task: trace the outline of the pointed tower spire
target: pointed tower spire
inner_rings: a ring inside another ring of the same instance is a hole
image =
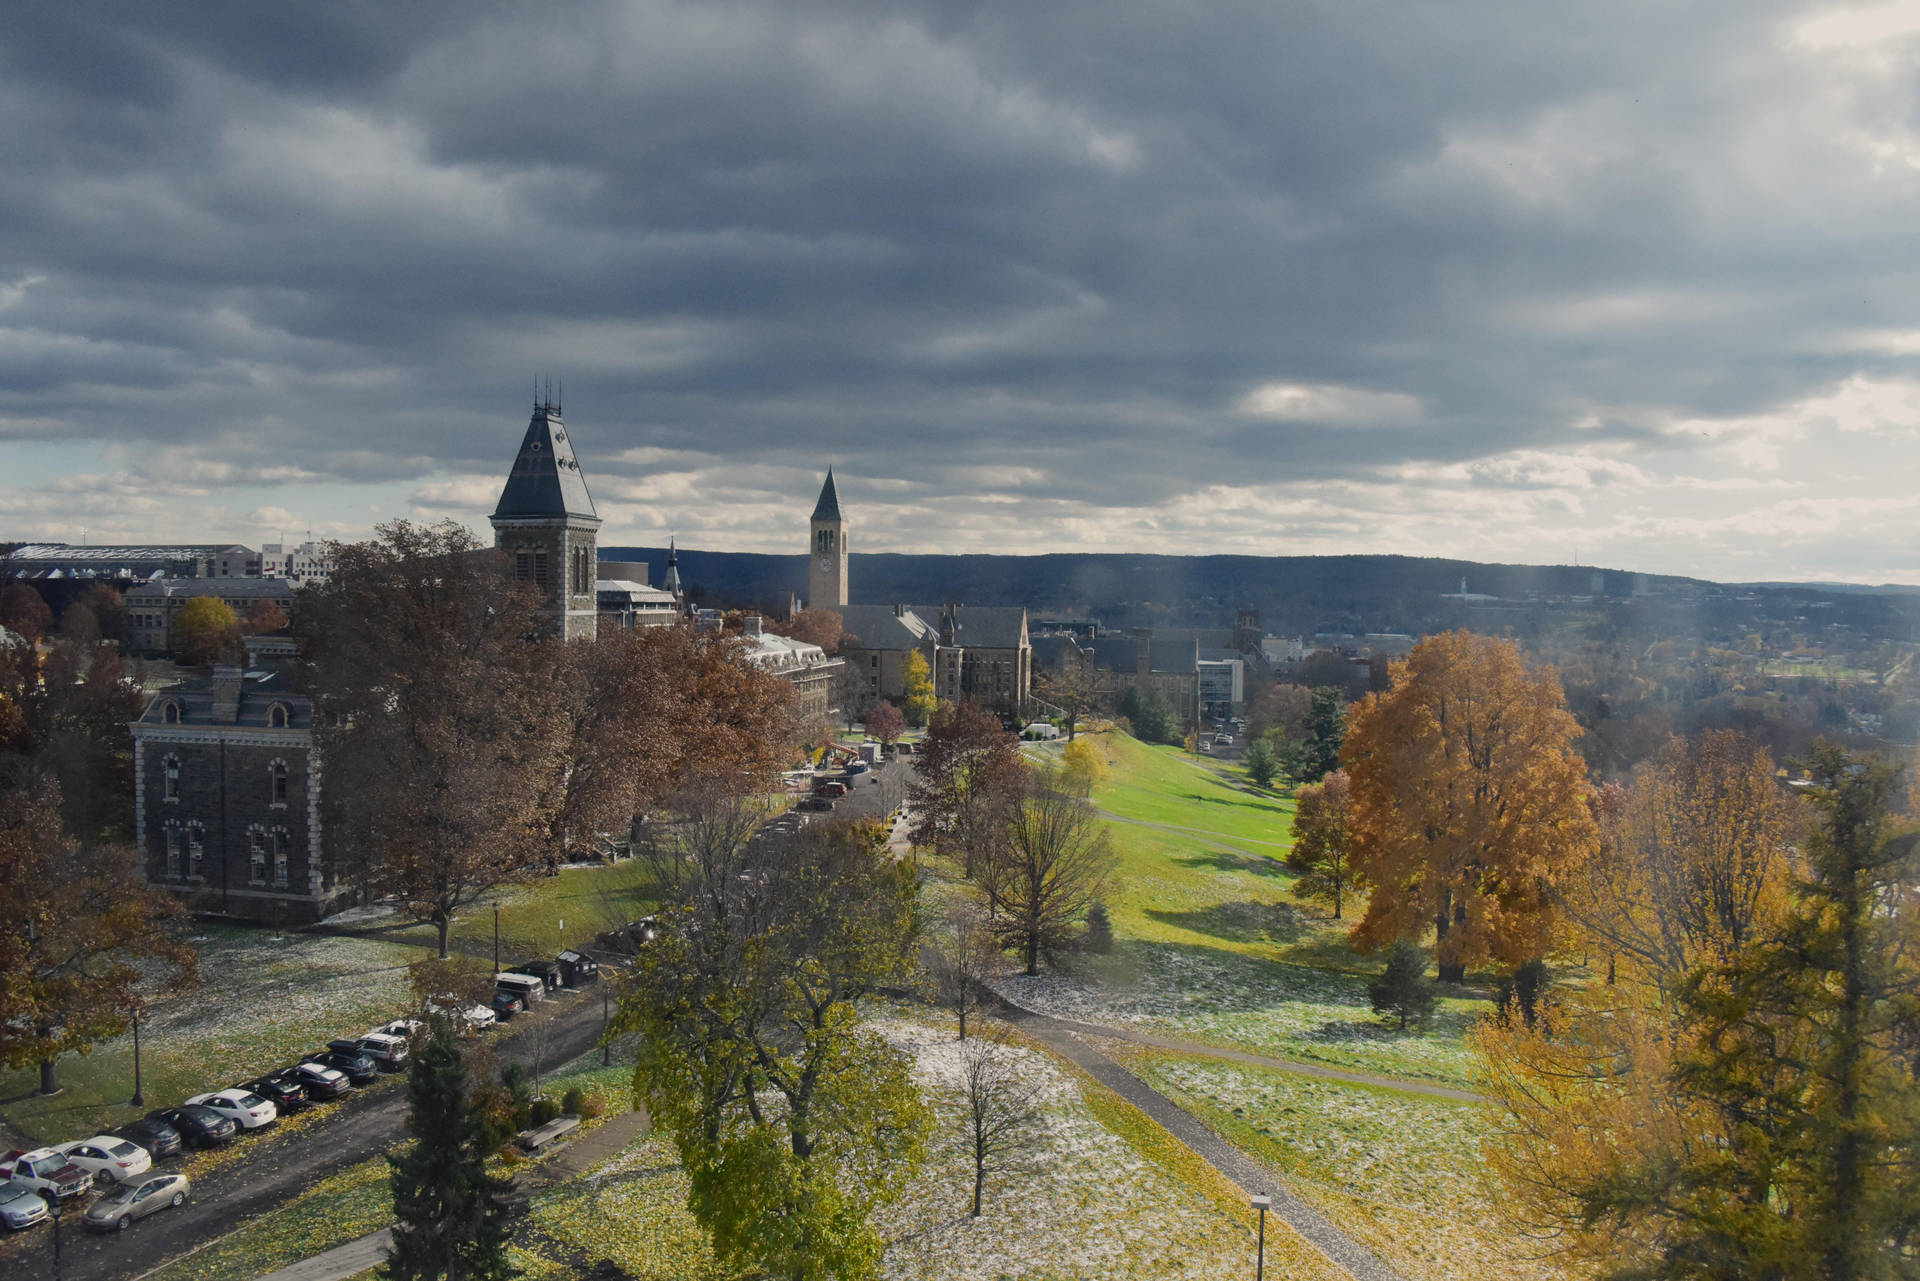
[[[837,497],[837,492],[832,470],[830,466],[811,519],[815,521],[829,520],[837,521],[842,519]]]
[[[662,584],[662,588],[677,598],[681,595],[681,583],[677,566],[677,543],[675,537],[671,535],[668,561]]]
[[[594,637],[597,617],[597,532],[601,523],[557,405],[549,401],[537,404],[491,519],[495,534],[495,545],[508,555],[514,577],[532,583],[545,597],[555,635],[567,640]]]

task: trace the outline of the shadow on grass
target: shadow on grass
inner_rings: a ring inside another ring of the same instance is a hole
[[[1244,872],[1256,875],[1279,877],[1288,872],[1281,860],[1271,856],[1242,854],[1224,850],[1213,850],[1179,858],[1175,861],[1184,867],[1207,868],[1223,872]]]
[[[1145,914],[1159,923],[1236,942],[1264,941],[1286,943],[1299,939],[1309,926],[1302,912],[1290,904],[1243,900],[1212,905],[1197,909],[1177,911],[1148,908]]]
[[[1253,811],[1278,815],[1283,815],[1287,812],[1277,804],[1264,803],[1256,794],[1249,791],[1245,794],[1255,799],[1251,801],[1231,797],[1209,796],[1196,792],[1186,792],[1181,794],[1183,799],[1242,810]]]

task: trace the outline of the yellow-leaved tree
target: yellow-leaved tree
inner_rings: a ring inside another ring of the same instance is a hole
[[[1518,965],[1545,955],[1552,937],[1557,886],[1566,885],[1594,851],[1596,836],[1584,763],[1572,746],[1579,730],[1551,668],[1530,668],[1511,641],[1460,631],[1427,637],[1394,667],[1391,689],[1371,695],[1350,714],[1343,752],[1350,781],[1351,855],[1356,880],[1372,889],[1367,907],[1350,938],[1363,951],[1401,939],[1419,941],[1432,929],[1440,978],[1460,983],[1468,966],[1493,962]]]

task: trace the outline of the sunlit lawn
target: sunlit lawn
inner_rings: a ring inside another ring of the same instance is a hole
[[[125,1035],[58,1061],[63,1092],[48,1099],[37,1094],[38,1069],[0,1073],[0,1113],[11,1127],[38,1143],[84,1137],[183,1099],[292,1062],[336,1036],[353,1035],[404,1012],[410,1003],[406,966],[420,955],[417,949],[374,940],[346,939],[226,927],[207,927],[197,936],[202,982],[198,989],[161,996],[142,1024],[142,1062],[145,1109],[129,1105],[133,1084],[132,1037]]]
[[[647,914],[654,904],[650,875],[643,859],[627,859],[615,864],[566,867],[553,876],[539,876],[523,884],[504,888],[465,909],[455,920],[449,940],[471,954],[488,955],[493,947],[495,919],[492,905],[497,902],[502,965],[538,958],[551,958],[567,947],[589,945],[594,935]],[[405,925],[396,914],[384,937],[422,947],[434,941],[434,927],[426,924]]]
[[[1096,791],[1093,801],[1103,809],[1122,818],[1202,830],[1224,839],[1259,843],[1249,847],[1282,853],[1290,843],[1294,802],[1249,784],[1237,766],[1195,759],[1176,747],[1148,745],[1118,732],[1083,735],[1103,752],[1112,773],[1106,785]]]
[[[1499,1278],[1556,1279],[1564,1274],[1539,1258],[1540,1244],[1520,1237],[1497,1214],[1499,1194],[1480,1151],[1486,1129],[1481,1106],[1314,1079],[1277,1071],[1122,1046],[1112,1047],[1129,1067],[1240,1148],[1278,1170],[1294,1192],[1311,1202],[1411,1281]]]

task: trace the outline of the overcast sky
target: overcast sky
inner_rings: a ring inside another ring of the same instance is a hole
[[[825,464],[835,464],[856,551],[1386,552],[1604,565],[1716,577],[1920,581],[1920,1],[1841,7],[1776,3],[1288,3],[670,4],[34,3],[9,4],[0,67],[0,539],[356,537],[395,514],[484,523],[524,428],[536,376],[564,380],[567,420],[606,525],[602,541],[797,552]]]

